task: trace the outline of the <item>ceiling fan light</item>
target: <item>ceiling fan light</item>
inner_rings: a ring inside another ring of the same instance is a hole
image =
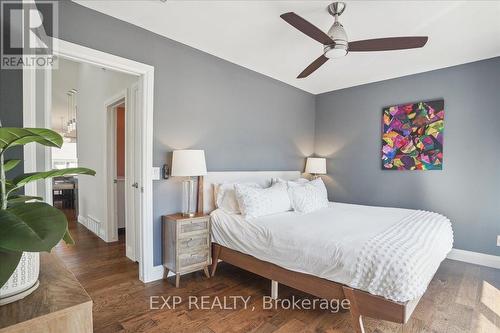
[[[347,53],[347,45],[343,44],[333,44],[335,45],[331,45],[325,46],[324,50],[324,54],[327,58],[332,59],[344,57]]]
[[[335,22],[331,27],[328,32],[328,36],[335,42],[331,45],[326,45],[324,48],[324,55],[329,58],[333,59],[337,58],[341,58],[347,54],[347,35],[341,23],[336,18]]]

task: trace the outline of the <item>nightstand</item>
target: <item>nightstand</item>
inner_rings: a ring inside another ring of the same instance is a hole
[[[210,216],[202,214],[197,214],[193,217],[186,217],[179,213],[162,217],[163,223],[163,264],[165,268],[165,278],[170,271],[176,274],[176,287],[179,287],[180,279],[180,275],[204,269],[206,277],[209,278],[208,266],[210,263]]]

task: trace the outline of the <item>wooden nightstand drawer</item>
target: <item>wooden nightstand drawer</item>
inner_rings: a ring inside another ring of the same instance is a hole
[[[179,265],[180,270],[186,270],[184,269],[191,267],[189,266],[202,265],[208,265],[208,252],[207,250],[203,250],[197,252],[185,254],[180,254],[179,257]]]
[[[180,222],[180,227],[179,234],[180,232],[180,237],[182,237],[187,234],[191,235],[192,234],[202,233],[204,231],[208,232],[209,226],[208,228],[208,223],[209,223],[208,219],[203,219],[205,220],[189,220]]]
[[[209,244],[209,240],[208,233],[206,235],[202,235],[185,238],[182,238],[178,240],[178,249],[180,253],[188,253],[192,252],[193,249],[208,248]]]

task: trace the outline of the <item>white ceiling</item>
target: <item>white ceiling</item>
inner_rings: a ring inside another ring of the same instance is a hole
[[[177,41],[315,94],[348,87],[494,57],[500,55],[500,1],[347,1],[347,9],[340,18],[351,41],[370,38],[413,35],[429,35],[429,41],[423,49],[384,52],[352,53],[343,58],[328,61],[324,66],[307,78],[296,79],[297,75],[310,63],[322,54],[322,45],[306,36],[283,21],[278,15],[292,10],[326,32],[333,22],[332,18],[326,11],[326,6],[332,1],[179,1],[173,0],[123,1],[77,0],[80,4],[144,28]]]

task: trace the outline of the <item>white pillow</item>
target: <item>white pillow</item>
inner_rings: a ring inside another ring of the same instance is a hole
[[[328,207],[328,197],[326,188],[321,178],[318,178],[306,183],[288,182],[288,191],[293,209],[300,213],[308,213],[323,208]]]
[[[236,183],[223,183],[219,184],[214,184],[214,190],[215,206],[230,214],[239,214],[241,213],[235,192],[235,187]],[[260,184],[254,183],[245,183],[241,184],[249,187],[257,188],[261,188]]]
[[[298,183],[300,184],[309,182],[309,180],[301,177],[295,180],[289,182],[292,182]],[[278,182],[286,183],[289,181],[285,180],[284,180],[280,178],[272,178],[271,183],[271,184],[280,183]]]
[[[291,204],[287,189],[287,185],[284,183],[277,183],[267,188],[259,188],[243,185],[245,184],[236,184],[235,189],[236,197],[238,201],[241,212],[246,218],[253,218],[287,211],[291,210]]]

